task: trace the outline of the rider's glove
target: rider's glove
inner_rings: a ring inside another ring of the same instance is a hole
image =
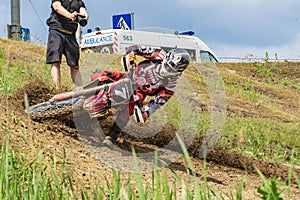
[[[132,51],[128,54],[129,58],[130,63],[131,61],[135,61],[135,55],[133,51]]]

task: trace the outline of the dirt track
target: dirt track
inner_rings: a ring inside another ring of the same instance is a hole
[[[62,122],[55,120],[46,121],[42,123],[32,121],[24,112],[23,94],[26,90],[32,104],[47,100],[57,91],[52,91],[45,86],[43,82],[35,81],[18,90],[15,94],[8,96],[3,96],[1,104],[1,121],[16,132],[11,139],[14,148],[19,149],[30,156],[34,156],[40,149],[49,155],[55,152],[59,159],[65,149],[68,160],[72,163],[70,166],[70,173],[74,174],[74,177],[82,181],[83,185],[87,188],[93,185],[93,178],[99,183],[104,182],[103,177],[111,173],[111,166],[116,163],[123,163],[125,166],[131,162],[132,164],[131,144],[133,144],[137,153],[150,152],[164,145],[167,136],[174,136],[174,128],[170,126],[165,126],[155,137],[144,139],[136,139],[135,137],[124,135],[119,143],[119,147],[123,150],[122,152],[109,149],[100,145],[101,136],[94,140],[95,144],[85,142],[85,138],[82,134],[78,134],[78,130],[71,121]],[[207,180],[209,185],[213,188],[221,190],[225,194],[236,194],[236,190],[242,187],[243,191],[243,199],[258,199],[258,195],[256,191],[256,187],[261,185],[259,177],[256,172],[255,167],[259,169],[268,177],[281,177],[283,181],[288,177],[288,165],[271,162],[264,162],[255,158],[243,157],[220,150],[214,149],[207,157]],[[189,149],[200,182],[204,180],[203,173],[203,160],[198,158],[199,148],[201,140],[193,142]],[[178,156],[176,161],[170,163],[170,165],[166,168],[169,176],[173,178],[171,168],[183,179],[188,177],[183,156],[174,153]],[[292,192],[293,199],[299,198],[300,194],[300,189],[293,185]],[[9,108],[17,118],[13,121],[11,117],[5,111]],[[151,173],[149,172],[144,174],[144,179],[150,181],[151,179]],[[300,170],[298,166],[295,170],[300,177]],[[16,119],[21,122],[25,122],[26,126],[21,123],[15,123]],[[106,127],[102,127],[104,131]],[[88,176],[91,172],[92,176]],[[150,163],[145,162],[145,165]]]

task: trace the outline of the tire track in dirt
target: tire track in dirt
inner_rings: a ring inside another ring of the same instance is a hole
[[[242,188],[249,197],[253,197],[257,186],[261,183],[256,172],[257,167],[266,177],[280,177],[284,180],[288,177],[289,165],[285,164],[268,161],[263,161],[255,158],[242,156],[238,154],[234,154],[224,150],[219,149],[215,149],[207,155],[207,181],[214,187],[218,188],[226,193],[233,191],[242,183],[246,175],[248,184]],[[42,134],[46,130],[52,133],[61,133],[65,136],[60,136],[58,141],[51,141],[60,145],[63,143],[67,144],[72,148],[68,151],[84,153],[83,159],[92,163],[74,163],[74,174],[82,174],[82,167],[78,167],[82,164],[93,171],[107,171],[104,166],[97,164],[98,160],[94,160],[88,157],[96,158],[91,149],[82,151],[83,146],[78,144],[80,138],[72,122],[68,121],[64,123],[54,120],[42,123],[34,122],[31,129],[37,131],[30,133],[46,143],[49,139],[49,135]],[[26,121],[27,117],[24,112],[24,103],[22,98],[25,90],[30,98],[31,105],[47,100],[54,95],[57,91],[51,90],[41,81],[38,80],[25,86],[7,97],[8,104],[2,102],[7,98],[2,95],[1,109],[7,105],[9,110],[19,114],[20,119]],[[132,144],[136,146],[138,151],[152,151],[163,146],[169,142],[169,137],[173,138],[175,134],[175,129],[171,126],[166,126],[161,132],[149,139],[139,139],[123,134],[122,139],[119,146],[129,152]],[[203,160],[198,158],[199,148],[201,145],[201,139],[197,139],[189,148],[189,152],[193,158],[199,181],[203,181],[204,178],[202,174],[204,165]],[[184,157],[180,157],[177,162],[172,162],[168,167],[183,177],[189,178],[187,176]],[[127,163],[129,155],[120,155],[114,159],[119,160],[124,159]],[[294,194],[300,196],[298,186],[293,185]],[[300,170],[298,166],[293,169],[300,177]],[[106,148],[100,147],[100,151],[108,151]],[[151,175],[145,175],[145,177],[151,179]],[[173,176],[170,171],[170,176]],[[73,143],[78,145],[73,145]],[[4,119],[2,120],[9,121]]]

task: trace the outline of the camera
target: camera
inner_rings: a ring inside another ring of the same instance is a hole
[[[86,20],[84,15],[80,14],[79,15],[78,13],[75,21],[79,23],[81,27],[82,26],[83,27],[87,25],[87,20]]]

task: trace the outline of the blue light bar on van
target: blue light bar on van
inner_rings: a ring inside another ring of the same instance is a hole
[[[194,35],[196,33],[193,31],[187,31],[183,32],[180,32],[179,35]]]

